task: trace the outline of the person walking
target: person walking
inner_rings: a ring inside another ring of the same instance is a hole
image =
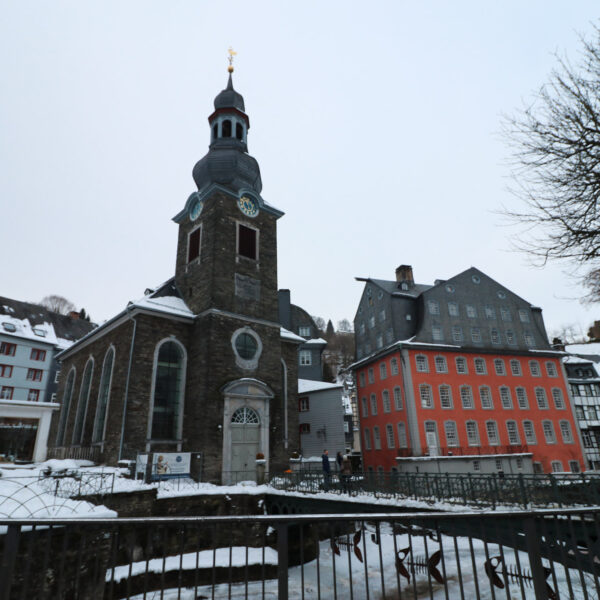
[[[328,451],[329,450],[325,449],[323,454],[321,458],[322,458],[322,463],[323,475],[324,479],[323,486],[325,491],[329,491],[330,481],[330,473],[331,469],[328,455]]]
[[[345,455],[343,458],[341,470],[342,488],[343,492],[350,494],[351,492],[352,463],[349,455]]]

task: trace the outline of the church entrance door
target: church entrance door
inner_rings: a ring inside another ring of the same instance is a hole
[[[232,483],[238,482],[244,480],[256,480],[256,455],[259,451],[260,443],[260,419],[258,413],[249,407],[245,406],[236,410],[232,416],[231,423],[231,469],[232,471],[230,479]]]

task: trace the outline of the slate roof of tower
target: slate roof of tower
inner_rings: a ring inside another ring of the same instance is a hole
[[[222,90],[215,98],[214,103],[215,110],[223,108],[235,108],[243,112],[245,112],[244,100],[241,94],[240,94],[233,88],[232,77],[230,73],[226,89]]]

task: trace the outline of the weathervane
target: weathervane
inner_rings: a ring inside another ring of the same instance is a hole
[[[234,51],[230,45],[228,52],[229,56],[228,61],[229,61],[228,72],[231,73],[234,71],[233,62],[234,58],[237,54],[238,53]]]

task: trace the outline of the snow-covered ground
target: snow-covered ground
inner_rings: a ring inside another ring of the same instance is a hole
[[[461,598],[460,580],[463,587],[464,598],[469,599],[477,597],[484,599],[501,598],[534,600],[535,595],[531,582],[525,579],[521,582],[516,578],[509,578],[508,591],[495,586],[494,591],[485,570],[486,558],[500,556],[500,548],[495,544],[488,544],[487,551],[483,542],[466,538],[442,538],[442,557],[436,567],[446,585],[429,578],[426,568],[411,568],[409,555],[403,561],[410,579],[400,575],[396,568],[396,555],[404,549],[411,548],[416,561],[423,562],[441,548],[433,539],[419,535],[393,535],[389,526],[384,524],[381,529],[380,544],[375,543],[374,526],[368,526],[367,534],[359,543],[361,560],[351,548],[340,547],[340,555],[336,555],[328,540],[320,542],[318,559],[288,570],[289,599],[294,599],[319,597],[326,599],[351,597],[362,600],[368,597],[378,600],[386,598],[431,598],[437,599],[448,598],[452,600]],[[152,600],[156,598],[190,600],[198,598],[245,598],[246,584],[240,583],[231,585],[225,584],[216,585],[213,595],[212,586],[203,586],[196,589],[176,589],[146,594],[145,599]],[[569,572],[572,590],[571,594],[563,566],[554,564],[555,578],[551,574],[547,581],[554,591],[557,587],[561,597],[576,600],[584,597],[579,576],[575,571]],[[509,571],[520,572],[530,574],[527,554],[504,548],[505,563]],[[269,580],[264,583],[266,592],[263,597],[263,581],[248,583],[248,597],[253,600],[261,598],[277,598],[277,580]],[[590,593],[595,586],[591,576],[585,575],[582,583]],[[228,553],[219,554],[216,565],[229,566]],[[190,565],[195,565],[195,554],[186,558]],[[132,597],[141,600],[143,595]]]
[[[117,513],[107,508],[83,501],[78,501],[53,493],[54,488],[52,477],[40,481],[40,475],[42,471],[58,472],[66,469],[75,471],[92,464],[85,461],[59,460],[50,460],[43,463],[25,468],[12,468],[4,464],[0,469],[0,519],[55,518],[77,518],[82,517],[105,518],[117,517]]]

